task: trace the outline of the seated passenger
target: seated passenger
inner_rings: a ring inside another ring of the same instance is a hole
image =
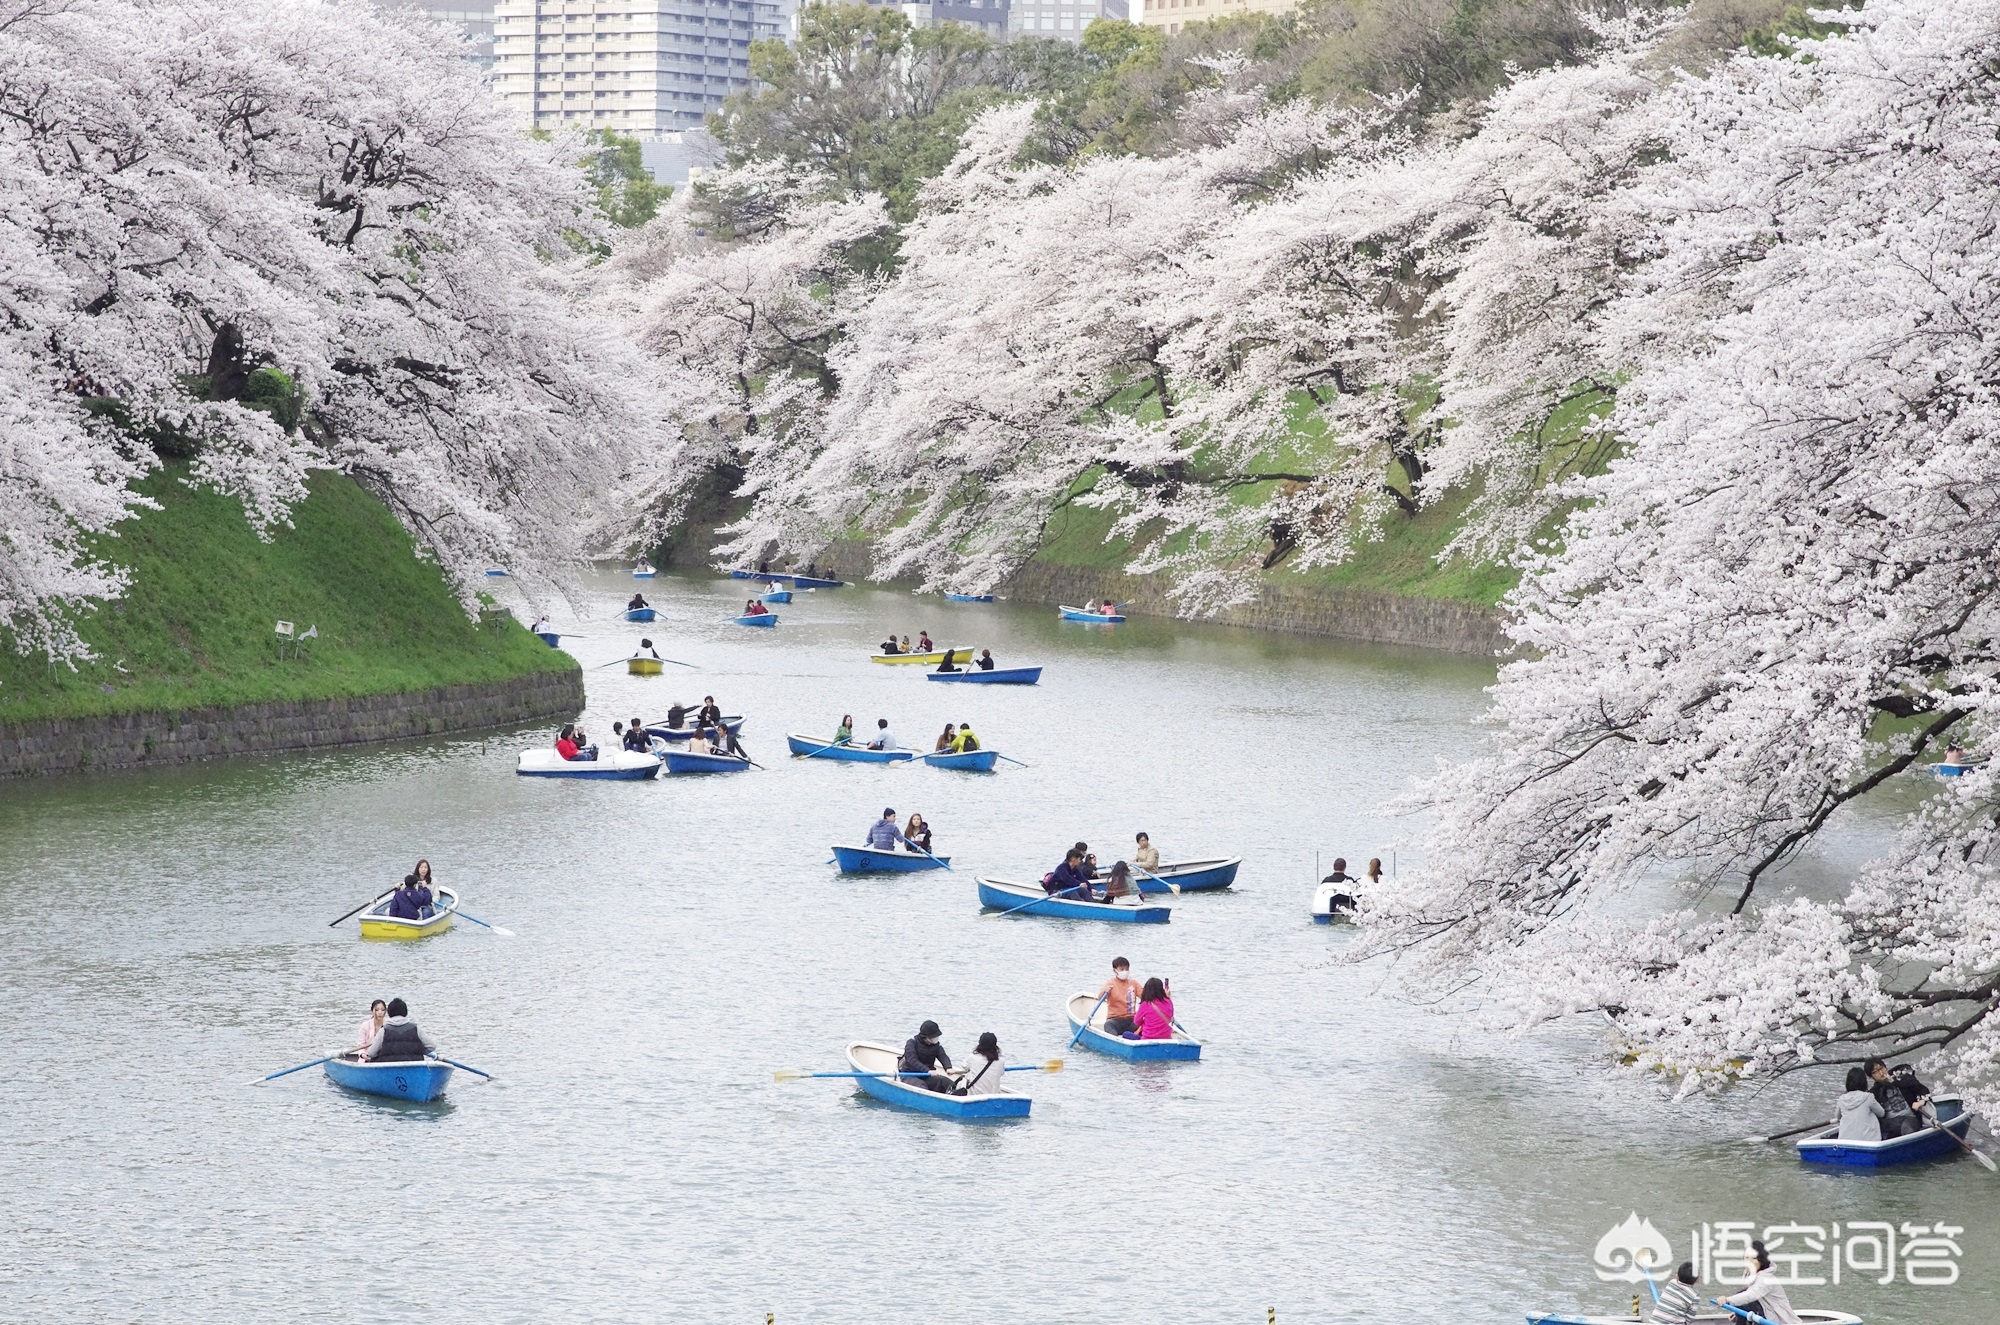
[[[1836,1102],[1836,1114],[1839,1126],[1836,1139],[1875,1142],[1882,1140],[1881,1122],[1886,1111],[1870,1090],[1868,1075],[1864,1069],[1857,1066],[1849,1069],[1846,1076],[1846,1089]]]
[[[432,891],[431,868],[427,859],[419,859],[411,877],[415,884],[419,919],[429,919],[434,913],[434,899]]]
[[[377,999],[371,1003],[369,1015],[361,1024],[357,1034],[357,1040],[349,1055],[365,1061],[368,1050],[387,1018],[386,1005],[383,1000]]]
[[[956,736],[953,724],[947,723],[934,748],[934,752],[941,752],[952,751],[955,747]]]
[[[844,715],[836,730],[835,739],[835,744],[846,744],[852,740],[853,732],[853,720],[851,715]]]
[[[959,733],[954,747],[956,751],[962,753],[982,749],[979,739],[975,734],[968,723],[962,722],[959,725]]]
[[[1123,1038],[1143,1040],[1164,1040],[1173,1038],[1174,1005],[1167,992],[1166,983],[1161,977],[1151,977],[1146,981],[1141,993],[1139,1006],[1135,1015],[1135,1030]]]
[[[1129,868],[1125,860],[1115,862],[1104,888],[1102,901],[1109,903],[1120,897],[1138,895],[1138,891],[1131,883]]]
[[[881,644],[880,649],[881,654],[885,656],[897,655],[900,651],[898,647],[896,638],[892,635]]]
[[[901,637],[899,652],[906,654],[910,653],[914,651],[908,636]]]
[[[390,899],[387,915],[391,918],[413,921],[421,919],[420,905],[417,900],[416,879],[413,875],[407,875],[402,884]]]
[[[886,719],[878,719],[878,730],[874,739],[867,744],[867,749],[887,752],[897,750],[899,747]]]
[[[982,650],[977,664],[979,669],[983,671],[992,671],[995,667],[995,661],[991,654],[990,648]]]
[[[903,831],[905,844],[911,851],[928,855],[931,851],[932,833],[921,814],[913,813]]]
[[[580,748],[576,738],[577,734],[575,727],[571,724],[564,724],[555,743],[555,749],[564,760],[573,761],[579,758]]]
[[[1004,1091],[1004,1068],[996,1035],[989,1031],[981,1034],[972,1055],[968,1061],[962,1083],[952,1092],[957,1095],[973,1097],[998,1094]]]
[[[652,753],[652,739],[641,721],[635,717],[625,732],[622,748],[637,753]]]
[[[917,651],[924,653],[932,652],[934,647],[932,642],[926,630],[920,630]]]
[[[1893,1071],[1880,1059],[1871,1059],[1864,1067],[1872,1083],[1872,1093],[1884,1111],[1882,1130],[1885,1139],[1892,1139],[1919,1131],[1929,1125],[1921,1112],[1929,1102],[1930,1091],[1907,1065],[1899,1064]]]
[[[955,673],[965,669],[953,663],[953,651],[948,645],[942,652],[943,656],[939,665],[936,670],[941,673]]]
[[[409,1020],[407,1006],[402,998],[389,1001],[386,1021],[372,1042],[366,1056],[372,1062],[420,1061],[437,1051],[437,1044]]]

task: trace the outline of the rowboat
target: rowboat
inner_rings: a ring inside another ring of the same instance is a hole
[[[1096,623],[1120,623],[1126,619],[1122,614],[1115,612],[1107,614],[1088,609],[1065,606],[1059,608],[1060,620]]]
[[[1077,1043],[1100,1053],[1135,1061],[1199,1060],[1202,1045],[1177,1030],[1169,1040],[1128,1040],[1105,1029],[1109,1014],[1108,1006],[1098,1006],[1098,995],[1079,993],[1068,998],[1066,1009],[1071,1032]],[[1085,1025],[1085,1017],[1090,1018],[1089,1026]]]
[[[913,872],[947,868],[950,856],[931,856],[894,850],[882,850],[867,846],[850,846],[836,845],[831,848],[840,872],[845,874],[899,872]]]
[[[1915,1162],[1960,1151],[1955,1137],[1963,1140],[1973,1119],[1957,1095],[1940,1095],[1932,1098],[1939,1124],[1898,1138],[1876,1141],[1836,1140],[1838,1128],[1831,1128],[1796,1142],[1801,1161],[1849,1167],[1882,1167]]]
[[[918,652],[872,655],[871,662],[888,665],[932,665],[941,664],[947,655],[943,649],[930,652]],[[974,651],[969,648],[960,649],[955,646],[950,650],[954,664],[970,663]]]
[[[1006,909],[1019,909],[1018,913],[1080,919],[1133,923],[1169,923],[1171,912],[1167,906],[1143,903],[1136,897],[1124,897],[1112,903],[1097,903],[1074,898],[1060,898],[1047,894],[1039,883],[1021,883],[980,876],[976,881],[982,906]]]
[[[759,596],[768,603],[789,604],[794,596],[790,590],[773,587]]]
[[[794,578],[787,574],[741,569],[733,569],[728,573],[732,579],[743,580],[757,580],[767,582],[785,582]]]
[[[1644,1318],[1630,1314],[1604,1315],[1578,1315],[1527,1313],[1528,1325],[1639,1325]],[[1794,1313],[1802,1325],[1864,1325],[1862,1318],[1848,1313],[1828,1309],[1794,1308]],[[1702,1311],[1693,1316],[1692,1321],[1719,1325],[1742,1325],[1744,1317],[1723,1313]]]
[[[724,755],[670,749],[664,755],[667,771],[671,773],[720,773],[741,771],[749,767],[748,756]]]
[[[973,669],[957,672],[933,672],[926,675],[930,681],[1006,685],[1033,685],[1038,683],[1042,671],[1041,667],[982,670]]]
[[[443,1093],[454,1071],[449,1064],[433,1059],[380,1063],[362,1062],[346,1057],[328,1058],[324,1065],[327,1076],[344,1088],[365,1094],[423,1102],[433,1100]]]
[[[365,939],[405,940],[426,937],[443,932],[451,927],[459,900],[455,890],[440,885],[432,890],[436,899],[433,916],[416,920],[397,918],[388,915],[392,899],[385,899],[360,916],[360,934]]]
[[[662,766],[660,757],[650,754],[619,749],[601,751],[596,761],[566,760],[554,749],[545,748],[521,752],[517,764],[517,775],[524,776],[636,780],[656,777]]]
[[[560,636],[558,632],[550,631],[533,632],[550,648],[558,648]]]
[[[627,667],[629,675],[654,676],[661,675],[663,671],[663,660],[656,658],[636,655],[627,659]]]
[[[1176,884],[1182,892],[1219,890],[1231,887],[1241,862],[1241,858],[1186,860],[1165,864],[1152,873],[1160,882],[1133,870],[1132,880],[1142,894],[1165,894],[1173,891],[1164,885]]]
[[[634,569],[632,573],[635,578],[654,578],[656,574],[655,568],[642,560]]]
[[[960,752],[935,751],[922,755],[923,762],[932,767],[965,771],[989,772],[994,770],[999,756],[997,751],[985,749]]]
[[[851,1042],[847,1047],[847,1057],[854,1071],[869,1074],[857,1078],[858,1084],[869,1095],[888,1104],[961,1121],[974,1121],[1028,1117],[1032,1100],[1004,1086],[995,1094],[961,1097],[934,1092],[917,1083],[896,1078],[901,1051],[871,1042]]]
[[[649,736],[671,742],[682,742],[690,740],[699,730],[694,727],[671,727],[662,722],[648,725],[644,729]],[[740,735],[745,720],[742,715],[723,715],[722,722],[728,729],[732,735]]]
[[[990,594],[978,595],[951,593],[946,595],[949,601],[975,603],[989,603],[995,601],[995,596]]]
[[[849,743],[831,743],[822,739],[789,733],[786,740],[791,754],[855,762],[889,763],[912,760],[917,756],[915,751],[903,749],[886,751],[869,749]]]
[[[652,622],[656,616],[656,610],[650,607],[625,610],[623,615],[625,620],[629,622],[640,623]]]
[[[1954,778],[1983,768],[1988,761],[1984,758],[1956,762],[1940,762],[1930,766],[1931,770],[1937,777]]]
[[[504,577],[509,574],[505,569],[495,568],[487,568],[484,573],[487,577]]]
[[[813,588],[835,588],[844,586],[844,582],[836,579],[793,574],[788,577],[796,588],[802,589]]]
[[[778,621],[777,614],[767,613],[737,616],[731,619],[735,624],[753,627],[774,628]]]

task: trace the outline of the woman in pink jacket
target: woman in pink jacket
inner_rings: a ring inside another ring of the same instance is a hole
[[[1167,992],[1165,981],[1159,977],[1150,977],[1142,988],[1139,1005],[1134,1017],[1135,1029],[1126,1038],[1145,1040],[1161,1040],[1173,1038],[1174,1005]]]

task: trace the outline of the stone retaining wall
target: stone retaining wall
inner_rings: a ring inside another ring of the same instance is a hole
[[[0,722],[0,778],[158,766],[222,757],[314,750],[417,738],[552,719],[570,720],[585,707],[581,671],[572,669],[495,682],[457,685],[407,693],[309,701],[278,701],[170,712],[137,712],[70,719]]]

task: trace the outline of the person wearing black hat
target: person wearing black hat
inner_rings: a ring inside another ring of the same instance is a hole
[[[918,1085],[938,1093],[950,1093],[954,1083],[937,1069],[950,1069],[952,1065],[949,1055],[941,1046],[942,1032],[935,1021],[925,1020],[920,1027],[917,1035],[906,1042],[898,1066],[898,1073],[926,1073],[923,1077],[904,1076],[900,1078],[907,1084]]]

